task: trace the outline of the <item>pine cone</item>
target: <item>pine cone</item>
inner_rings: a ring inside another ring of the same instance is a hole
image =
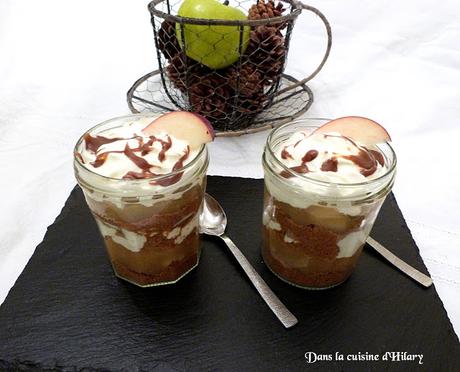
[[[285,62],[286,54],[286,49],[284,43],[284,37],[279,34],[279,30],[275,27],[267,26],[258,26],[257,28],[251,31],[249,44],[246,51],[249,60],[257,66],[257,71],[263,75],[265,84],[270,85],[278,79],[282,71]]]
[[[230,67],[227,72],[228,82],[229,86],[236,92],[244,96],[251,96],[262,91],[263,91],[263,85],[264,79],[262,75],[253,64],[248,63],[244,63],[239,69],[235,67]]]
[[[190,85],[202,76],[210,72],[209,68],[195,61],[190,58],[185,57],[182,53],[179,53],[174,56],[166,68],[166,72],[170,80],[176,88],[183,92],[187,91],[187,85]]]
[[[190,86],[189,95],[190,104],[193,111],[197,112],[211,120],[226,118],[228,114],[232,112],[232,109],[230,103],[233,92],[231,88],[228,84],[226,78],[214,72],[212,72],[195,79]]]
[[[255,114],[262,112],[268,102],[268,96],[261,91],[248,97],[240,96],[237,103],[235,110],[246,115]]]
[[[158,33],[158,49],[162,52],[166,59],[171,60],[182,51],[176,37],[175,27],[175,23],[166,20],[162,22],[162,23]]]
[[[183,57],[181,54],[176,54],[171,60],[166,68],[166,72],[170,80],[176,88],[183,92],[186,90],[187,67]]]
[[[252,6],[249,10],[248,15],[248,19],[250,20],[265,19],[282,16],[282,14],[284,11],[283,4],[280,2],[275,6],[274,0],[269,0],[266,4],[264,0],[258,0],[257,3]]]

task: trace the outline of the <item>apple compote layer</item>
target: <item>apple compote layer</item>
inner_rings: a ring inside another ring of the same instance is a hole
[[[295,285],[308,288],[326,288],[339,284],[347,279],[351,274],[357,262],[367,235],[373,221],[369,221],[365,215],[347,215],[332,207],[319,205],[311,205],[306,208],[298,208],[274,198],[266,188],[265,192],[263,226],[263,237],[264,241],[262,253],[265,262],[271,270],[281,278]],[[371,213],[370,220],[373,220],[373,213]]]
[[[87,201],[94,216],[105,242],[108,253],[114,269],[117,275],[136,284],[143,286],[163,284],[176,281],[198,264],[200,253],[200,248],[198,222],[203,196],[204,187],[197,184],[175,199],[158,200],[149,206],[138,203],[124,203],[121,208],[108,200],[104,201],[96,201],[87,194]]]

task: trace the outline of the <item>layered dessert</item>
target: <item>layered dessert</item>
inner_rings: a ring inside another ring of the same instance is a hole
[[[265,180],[265,191],[263,221],[263,243],[262,253],[265,263],[280,278],[292,284],[306,288],[328,288],[344,282],[353,271],[380,208],[393,183],[395,166],[395,156],[388,144],[389,136],[383,128],[366,119],[351,117],[325,123],[321,128],[309,126],[307,121],[289,124],[273,132],[268,141],[264,156]]]
[[[198,220],[204,195],[208,157],[204,143],[213,140],[213,129],[204,118],[188,113],[176,112],[158,118],[138,116],[132,116],[114,119],[97,126],[83,135],[75,149],[75,171],[77,179],[84,192],[87,203],[97,223],[116,275],[140,286],[149,286],[176,282],[199,263],[200,249]]]

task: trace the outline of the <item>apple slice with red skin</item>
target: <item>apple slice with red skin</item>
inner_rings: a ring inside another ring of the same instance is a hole
[[[166,133],[178,139],[186,141],[191,148],[196,148],[208,142],[212,142],[215,136],[214,129],[208,120],[204,117],[195,113],[183,111],[175,111],[173,112],[167,113],[157,118],[142,130],[146,135],[153,136],[157,135],[161,133]]]
[[[391,138],[385,128],[373,120],[367,118],[356,116],[347,116],[349,117],[344,117],[333,120],[326,123],[314,131],[312,134],[323,134],[333,132],[338,132],[343,136],[348,137],[364,145],[372,145],[385,142],[390,142]]]

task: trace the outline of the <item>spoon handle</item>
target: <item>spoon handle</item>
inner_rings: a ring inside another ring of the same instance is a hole
[[[414,280],[426,287],[432,286],[432,279],[428,276],[422,273],[405,262],[392,253],[378,242],[369,236],[366,241],[371,247],[379,253],[392,264],[405,274]]]
[[[250,280],[266,303],[281,322],[285,328],[289,328],[298,323],[297,319],[285,306],[257,272],[247,259],[229,237],[224,234],[220,236],[226,244]]]

